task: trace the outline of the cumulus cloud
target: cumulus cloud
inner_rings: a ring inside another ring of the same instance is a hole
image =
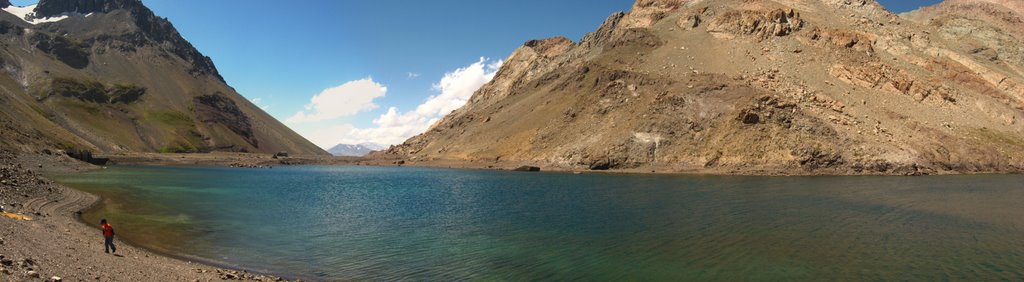
[[[476,90],[491,80],[502,63],[500,60],[489,64],[485,58],[481,58],[475,63],[470,65],[445,74],[443,78],[437,83],[432,86],[434,90],[440,92],[440,95],[431,96],[422,104],[417,107],[415,111],[418,115],[427,116],[442,116],[464,105]]]
[[[431,88],[437,94],[429,96],[426,100],[411,111],[401,112],[395,107],[389,107],[387,111],[372,121],[375,126],[366,128],[359,128],[349,124],[334,126],[312,132],[305,136],[319,146],[326,148],[339,144],[356,144],[370,142],[388,145],[398,144],[413,136],[422,133],[444,116],[464,105],[473,94],[477,90],[492,79],[502,64],[502,60],[492,61],[481,57],[477,62],[447,73]]]
[[[347,82],[341,85],[323,90],[321,93],[312,97],[310,103],[306,105],[304,111],[300,111],[286,119],[286,123],[294,124],[326,121],[348,116],[354,115],[360,112],[372,110],[380,107],[372,102],[374,99],[385,96],[388,88],[376,82],[371,78],[364,79]]]
[[[482,56],[478,61],[468,66],[446,73],[442,79],[431,87],[439,93],[429,97],[413,111],[401,113],[394,107],[390,107],[388,111],[373,121],[376,127],[368,128],[355,128],[350,131],[350,136],[357,137],[368,142],[372,142],[389,145],[398,144],[409,138],[425,131],[445,115],[457,109],[465,104],[473,94],[477,90],[492,79],[503,62],[500,60],[492,62]]]
[[[260,98],[254,98],[250,100],[252,103],[261,109],[265,111],[271,107],[268,105],[263,105],[262,103],[262,99]]]
[[[356,128],[349,124],[343,124],[341,125],[331,125],[321,128],[304,131],[302,133],[303,137],[321,148],[328,149],[339,144],[359,144],[357,143],[351,143],[352,139],[348,138],[349,132]]]

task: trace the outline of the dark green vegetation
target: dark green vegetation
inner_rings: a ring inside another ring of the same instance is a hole
[[[89,102],[101,104],[108,103],[121,103],[128,104],[137,101],[146,91],[146,89],[132,84],[117,84],[107,87],[96,81],[81,81],[70,78],[54,78],[47,96],[39,99],[44,99],[50,95],[59,95],[59,96],[76,98],[84,102]]]
[[[51,35],[46,33],[37,33],[30,37],[30,41],[36,48],[53,56],[60,61],[75,69],[81,69],[88,66],[90,53],[87,45],[72,39],[62,36]]]
[[[204,56],[182,37],[166,19],[156,16],[138,0],[41,0],[35,11],[37,17],[48,17],[73,12],[71,16],[59,21],[34,25],[5,12],[0,12],[0,74],[0,128],[2,145],[34,152],[46,148],[84,150],[99,153],[165,152],[200,152],[223,151],[268,153],[287,152],[297,155],[313,155],[326,153],[247,101],[224,82],[210,59]]]

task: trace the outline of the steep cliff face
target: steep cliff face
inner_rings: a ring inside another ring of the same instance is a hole
[[[570,169],[619,169],[761,173],[915,174],[926,173],[1020,171],[1024,166],[1024,147],[1022,66],[1015,50],[1024,42],[1011,31],[1013,18],[969,17],[972,22],[955,22],[972,13],[992,14],[974,6],[958,10],[943,9],[940,16],[895,16],[874,1],[827,0],[725,1],[641,0],[627,13],[612,14],[598,29],[577,43],[561,38],[531,41],[513,52],[491,82],[481,88],[464,107],[445,117],[430,130],[376,156],[410,161],[447,160],[483,162],[510,161]]]
[[[5,129],[4,143],[27,150],[42,147],[85,149],[111,153],[136,152],[199,152],[220,151],[271,152],[287,151],[296,155],[323,154],[327,153],[301,137],[239,95],[225,83],[209,57],[204,56],[180,35],[169,21],[157,16],[138,0],[43,0],[33,7],[7,7],[0,15],[0,41],[4,42],[0,54],[0,107],[4,108],[0,121]]]

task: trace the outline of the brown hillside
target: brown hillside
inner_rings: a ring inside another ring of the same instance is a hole
[[[946,2],[927,14],[898,16],[867,0],[685,1],[640,0],[628,13],[613,14],[596,30],[577,43],[561,38],[531,41],[511,54],[492,82],[481,88],[465,106],[453,112],[428,131],[375,156],[417,161],[521,162],[565,169],[617,169],[735,173],[830,174],[904,174],[1020,171],[1024,166],[1024,127],[1021,123],[1024,102],[1024,65],[1021,36],[1006,30],[1020,23],[1002,12],[1020,10],[1018,5],[970,5],[948,10]]]

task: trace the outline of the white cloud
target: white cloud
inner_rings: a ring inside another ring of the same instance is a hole
[[[265,111],[268,109],[269,109],[270,105],[265,105],[261,104],[262,100],[261,98],[254,98],[250,100],[252,103],[261,109]]]
[[[286,119],[286,123],[294,124],[326,121],[348,116],[354,115],[360,112],[371,110],[378,108],[379,106],[373,103],[374,99],[385,96],[388,88],[372,80],[372,78],[363,79],[347,82],[339,86],[326,89],[319,94],[312,97],[310,103],[306,105],[304,111],[300,111]]]
[[[464,105],[476,90],[481,86],[491,80],[502,63],[500,60],[492,63],[487,63],[486,59],[481,57],[478,62],[466,67],[457,69],[452,72],[446,73],[444,77],[437,83],[433,85],[433,89],[441,94],[429,97],[426,102],[418,106],[416,110],[417,113],[424,116],[439,116],[444,115]]]
[[[408,71],[407,75],[409,79],[414,79],[419,77],[420,75],[419,73],[409,72]]]
[[[347,124],[325,127],[318,130],[314,130],[304,136],[315,144],[324,148],[329,148],[338,144],[357,144],[370,142],[388,145],[398,144],[413,136],[422,133],[444,116],[464,105],[473,94],[477,90],[492,79],[502,64],[502,60],[492,61],[482,57],[477,62],[445,74],[432,88],[437,94],[430,96],[412,111],[401,112],[395,107],[389,107],[385,113],[373,120],[374,127],[360,128]]]
[[[302,132],[303,137],[304,137],[316,145],[322,148],[327,149],[339,144],[358,144],[356,143],[350,143],[347,137],[349,131],[355,128],[349,124],[344,124],[342,125],[336,125]]]

